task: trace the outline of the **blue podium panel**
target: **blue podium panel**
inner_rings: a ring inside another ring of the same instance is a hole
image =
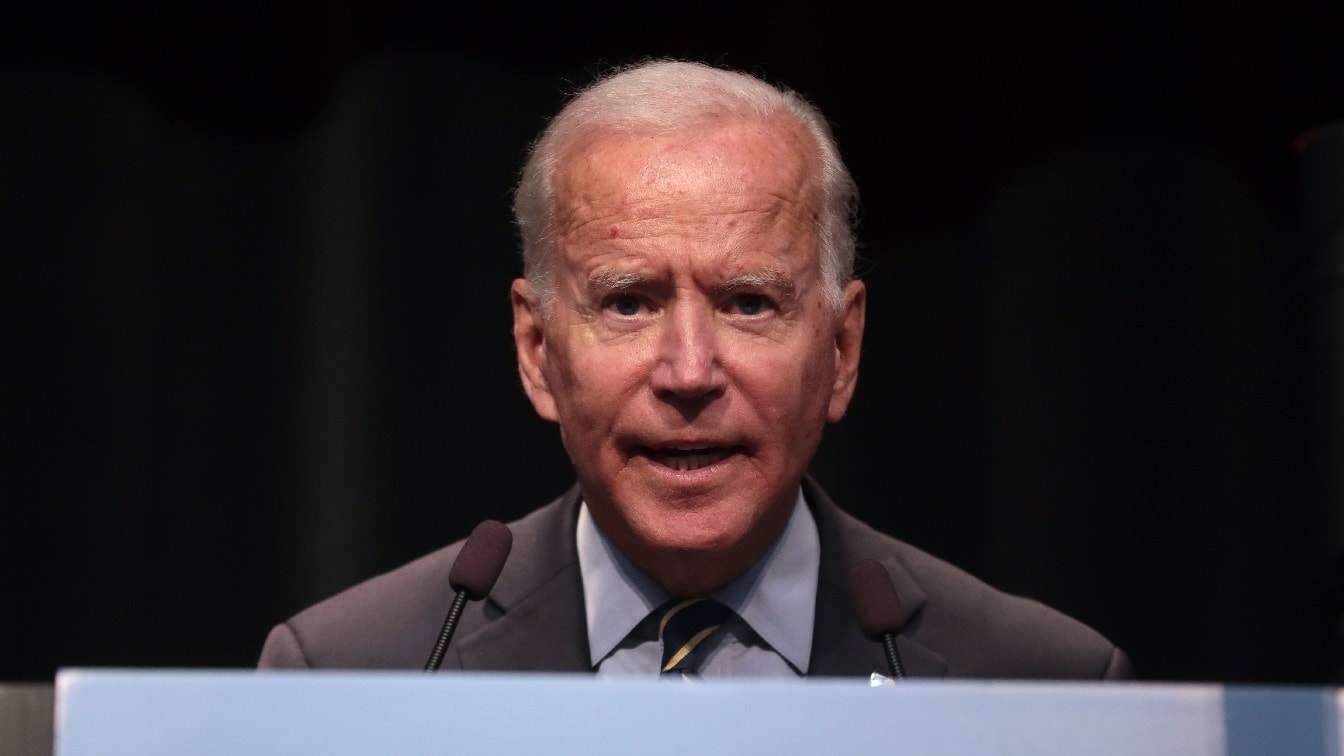
[[[98,754],[377,754],[501,753],[670,754],[701,753],[857,754],[907,752],[926,754],[1237,754],[1266,752],[1340,754],[1337,699],[1333,690],[1226,689],[1212,685],[1180,685],[910,681],[870,688],[866,681],[802,680],[795,681],[715,680],[685,683],[656,680],[599,680],[590,676],[546,675],[293,672],[234,672],[67,670],[57,677],[56,752],[59,756]]]

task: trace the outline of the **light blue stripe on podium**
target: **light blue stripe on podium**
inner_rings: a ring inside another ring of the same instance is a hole
[[[1216,756],[1253,753],[1340,754],[1337,698],[1331,689],[1224,688],[1214,685],[912,681],[872,689],[865,680],[727,681],[599,680],[588,676],[546,675],[294,672],[235,672],[72,670],[57,675],[57,756],[172,754],[397,754],[484,753],[686,754],[686,743],[665,737],[671,722],[697,722],[694,743],[701,753],[858,754],[1179,754]]]

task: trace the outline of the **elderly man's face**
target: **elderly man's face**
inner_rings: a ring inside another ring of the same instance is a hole
[[[840,313],[827,301],[817,252],[818,176],[809,141],[792,121],[777,121],[721,124],[675,135],[603,135],[584,140],[563,153],[556,179],[558,242],[555,263],[556,291],[550,318],[543,321],[534,293],[524,280],[514,283],[515,331],[524,386],[540,416],[557,422],[596,524],[634,561],[676,594],[712,591],[749,566],[772,544],[790,515],[801,476],[817,448],[824,424],[842,417],[854,389],[863,324],[864,290],[860,282],[849,283]]]

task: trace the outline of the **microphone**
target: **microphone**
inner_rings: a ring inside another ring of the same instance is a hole
[[[895,645],[895,637],[904,628],[905,620],[899,597],[888,573],[877,560],[867,559],[852,565],[849,574],[850,587],[857,617],[863,633],[871,639],[882,643],[893,678],[902,679],[906,676]]]
[[[431,654],[425,666],[426,673],[439,670],[446,649],[454,633],[467,600],[480,600],[486,597],[500,575],[512,545],[512,534],[506,525],[494,520],[488,520],[480,523],[466,540],[450,570],[449,583],[456,593]]]

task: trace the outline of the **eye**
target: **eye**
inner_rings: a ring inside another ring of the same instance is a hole
[[[619,295],[614,297],[609,301],[607,307],[619,315],[625,317],[632,317],[638,314],[642,308],[642,303],[638,297],[631,295]]]
[[[749,316],[759,315],[770,309],[771,303],[768,298],[760,294],[748,293],[740,293],[733,296],[729,308],[739,314]]]

